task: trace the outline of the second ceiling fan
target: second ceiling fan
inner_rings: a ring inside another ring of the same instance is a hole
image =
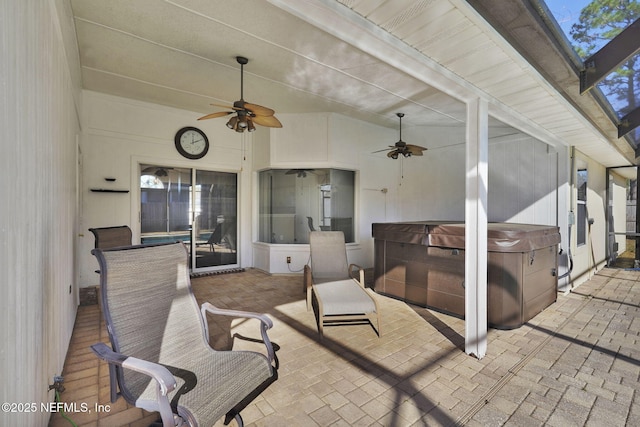
[[[391,149],[387,154],[388,158],[397,159],[401,154],[403,157],[418,156],[423,156],[423,151],[427,151],[427,148],[411,144],[408,144],[402,140],[402,118],[404,117],[404,113],[396,113],[399,119],[399,141],[385,149],[375,151],[373,153],[385,151]]]
[[[233,103],[233,106],[228,106],[216,104],[211,105],[230,109],[233,111],[224,111],[212,113],[199,118],[198,120],[202,120],[223,117],[231,114],[238,113],[230,119],[226,125],[230,128],[238,132],[243,132],[246,130],[250,132],[255,131],[255,125],[259,125],[267,127],[281,128],[283,124],[274,116],[275,111],[272,109],[244,101],[243,92],[243,67],[248,63],[248,59],[238,55],[235,60],[241,65],[241,93],[240,100]]]

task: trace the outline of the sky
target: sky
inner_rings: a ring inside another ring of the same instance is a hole
[[[590,0],[543,0],[551,12],[569,40],[572,41],[571,37],[569,33],[572,25],[578,21],[582,9],[592,1]]]

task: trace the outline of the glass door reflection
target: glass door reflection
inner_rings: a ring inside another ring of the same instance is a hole
[[[140,170],[140,200],[141,244],[182,241],[189,247],[191,270],[196,271],[212,270],[217,267],[237,265],[237,174],[233,173],[187,169],[143,164]]]
[[[193,222],[194,244],[191,249],[194,256],[194,269],[201,269],[210,267],[236,265],[237,259],[237,174],[222,172],[195,170],[195,186],[193,194],[193,206],[194,218]]]
[[[143,244],[165,242],[180,240],[188,242],[190,238],[190,214],[191,170],[189,169],[150,165],[141,165],[140,186],[140,197],[141,203],[140,207],[141,239]]]

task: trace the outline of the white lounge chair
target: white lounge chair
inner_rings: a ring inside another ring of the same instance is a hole
[[[305,266],[304,281],[307,297],[307,310],[314,308],[320,337],[323,338],[324,326],[333,325],[341,325],[366,322],[370,324],[380,337],[380,319],[378,306],[376,301],[364,285],[364,269],[354,264],[348,264],[344,234],[340,231],[316,231],[309,234],[311,257],[311,266]]]

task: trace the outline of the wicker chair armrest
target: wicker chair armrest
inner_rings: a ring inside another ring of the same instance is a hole
[[[267,352],[269,363],[272,364],[275,358],[275,355],[272,344],[267,334],[267,330],[273,327],[273,321],[265,314],[238,310],[222,309],[217,307],[208,302],[204,302],[201,307],[201,311],[204,322],[206,336],[208,341],[209,333],[206,318],[206,314],[209,313],[217,315],[246,318],[251,318],[260,320],[260,329],[263,342],[265,345]]]
[[[161,365],[134,357],[130,357],[114,351],[104,343],[98,343],[91,346],[92,351],[101,359],[111,364],[142,373],[151,377],[157,382],[157,401],[162,420],[164,425],[173,425],[174,421],[174,417],[168,397],[168,393],[175,389],[177,384],[175,379],[166,367]]]

